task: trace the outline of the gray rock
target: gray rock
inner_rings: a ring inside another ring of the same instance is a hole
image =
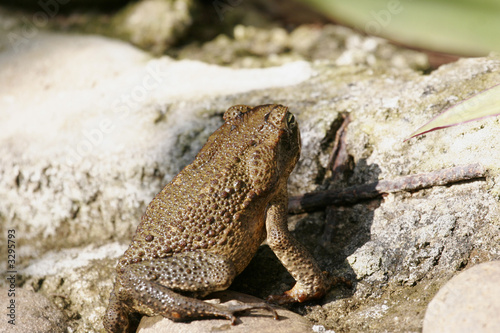
[[[336,25],[326,25],[320,29],[316,26],[307,25],[299,26],[289,34],[283,27],[276,27],[273,23],[266,27],[256,27],[251,24],[240,23],[232,29],[233,38],[223,35],[197,46],[193,45],[182,49],[178,53],[179,58],[196,59],[204,62],[235,67],[260,67],[275,66],[287,61],[307,60],[312,62],[316,60],[323,61],[327,59],[340,66],[365,64],[372,66],[389,66],[395,68],[412,68],[420,70],[428,67],[427,57],[423,54],[408,50],[403,50],[379,38],[373,37],[363,37],[352,33],[351,29]],[[249,11],[248,8],[239,8],[235,10]],[[243,18],[250,17],[245,14]],[[275,57],[278,53],[281,57]]]
[[[428,333],[441,332],[439,333],[454,332],[459,333],[463,332],[492,333],[500,331],[500,261],[494,261],[483,263],[468,269],[454,277],[442,287],[429,304],[424,318],[423,327],[423,332]]]
[[[138,329],[138,333],[196,333],[220,331],[228,331],[236,333],[240,332],[279,333],[301,333],[310,331],[312,326],[304,317],[290,311],[278,307],[276,309],[280,319],[275,321],[269,311],[259,309],[251,310],[251,314],[246,314],[238,315],[238,320],[236,325],[231,325],[229,321],[224,319],[220,319],[198,320],[186,323],[174,322],[161,316],[153,317],[143,317]],[[222,306],[226,302],[233,300],[240,301],[246,303],[260,303],[264,300],[252,296],[232,291],[226,291],[214,294],[210,298],[214,297],[220,299]]]
[[[193,10],[193,1],[189,0],[144,0],[129,4],[129,5],[114,16],[111,24],[111,28],[108,34],[112,37],[119,37],[153,53],[157,54],[161,54],[169,47],[179,40],[185,33],[192,23],[191,11]]]
[[[0,303],[3,309],[3,317],[0,323],[0,332],[22,333],[26,332],[51,333],[67,332],[67,318],[65,314],[43,295],[18,287],[13,291],[6,287],[0,287]],[[13,292],[13,296],[8,296]]]

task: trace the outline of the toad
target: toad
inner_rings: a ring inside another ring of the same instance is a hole
[[[289,232],[287,224],[287,180],[300,157],[300,135],[297,121],[287,107],[280,105],[263,105],[255,107],[236,105],[224,112],[224,124],[212,134],[195,159],[167,184],[148,206],[128,248],[117,264],[117,276],[104,320],[104,326],[108,332],[126,332],[134,315],[160,315],[176,321],[182,321],[212,317],[223,317],[235,322],[235,313],[254,308],[266,308],[276,314],[267,304],[241,304],[228,307],[207,303],[199,299],[213,292],[228,288],[236,276],[244,270],[266,237],[269,246],[296,281],[295,287],[281,295],[271,296],[269,300],[280,304],[305,301],[323,297],[329,286],[327,274],[321,270],[312,256]]]

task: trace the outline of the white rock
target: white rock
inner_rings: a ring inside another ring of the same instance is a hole
[[[444,333],[448,332],[461,333],[459,332],[491,333],[500,332],[500,261],[492,261],[475,266],[465,271],[454,277],[440,289],[428,306],[424,319],[423,328],[423,333]]]

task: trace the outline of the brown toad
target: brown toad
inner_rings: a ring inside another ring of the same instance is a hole
[[[228,288],[235,277],[244,270],[267,235],[268,244],[297,282],[293,288],[280,296],[271,296],[272,300],[279,303],[299,302],[322,297],[328,289],[327,277],[304,247],[290,235],[287,225],[287,180],[300,156],[300,133],[294,116],[282,105],[264,105],[253,107],[239,105],[229,108],[224,115],[225,123],[212,134],[193,162],[182,170],[149,204],[130,245],[117,264],[117,277],[104,322],[105,328],[110,332],[126,332],[129,325],[129,316],[139,313],[150,316],[159,315],[175,320],[187,320],[205,317],[222,317],[235,320],[234,312],[266,306],[259,304],[243,304],[229,308],[207,303],[193,297],[203,297],[210,293]]]

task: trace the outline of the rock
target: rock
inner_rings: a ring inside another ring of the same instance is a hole
[[[193,1],[189,0],[145,0],[132,3],[115,15],[112,21],[112,25],[109,36],[114,37],[119,37],[132,43],[155,54],[161,54],[169,47],[179,40],[185,33],[192,23],[191,12],[193,9]]]
[[[31,276],[26,285],[34,287],[37,292],[47,295],[59,295],[52,300],[71,318],[71,327],[74,332],[101,332],[103,328],[103,318],[114,281],[116,261],[112,257],[125,250],[124,246],[115,243],[98,247],[91,246],[78,249],[74,248],[48,253],[42,258],[27,268],[27,273],[20,273],[25,276]],[[110,259],[101,259],[105,253]]]
[[[228,331],[236,333],[241,332],[278,333],[303,333],[311,330],[312,325],[305,319],[301,316],[285,309],[278,307],[276,309],[280,318],[279,320],[273,320],[272,315],[269,311],[259,309],[251,310],[251,314],[237,314],[238,320],[236,325],[231,325],[229,321],[225,319],[219,319],[197,320],[187,323],[175,322],[160,316],[154,317],[143,317],[137,331],[139,333],[195,333],[221,331]],[[220,299],[222,305],[226,302],[233,300],[237,300],[246,303],[261,303],[264,301],[258,298],[233,291],[215,292],[209,299],[216,298]]]
[[[424,318],[423,327],[423,333],[469,332],[486,333],[500,332],[500,260],[480,264],[468,269],[454,277],[442,287],[429,304]]]
[[[0,332],[22,333],[27,332],[52,333],[67,332],[67,318],[64,313],[45,297],[41,294],[18,287],[14,289],[14,295],[12,297],[8,296],[9,289],[4,287],[0,287],[0,304],[2,304],[4,315],[0,323]],[[11,304],[14,304],[14,311],[9,310],[7,314],[5,309]],[[14,317],[4,316],[14,314]],[[11,320],[14,324],[7,322]]]
[[[362,38],[347,28],[335,25],[326,25],[320,29],[314,25],[303,25],[289,33],[284,28],[276,27],[259,28],[241,23],[232,29],[232,38],[225,35],[220,35],[213,39],[198,46],[194,45],[179,50],[178,58],[196,59],[204,62],[235,67],[260,67],[275,66],[286,62],[301,60],[311,61],[328,59],[341,66],[361,64],[379,65],[389,66],[395,68],[413,68],[419,70],[428,68],[428,61],[424,54],[398,48],[376,37]],[[278,53],[281,57],[275,57]]]

